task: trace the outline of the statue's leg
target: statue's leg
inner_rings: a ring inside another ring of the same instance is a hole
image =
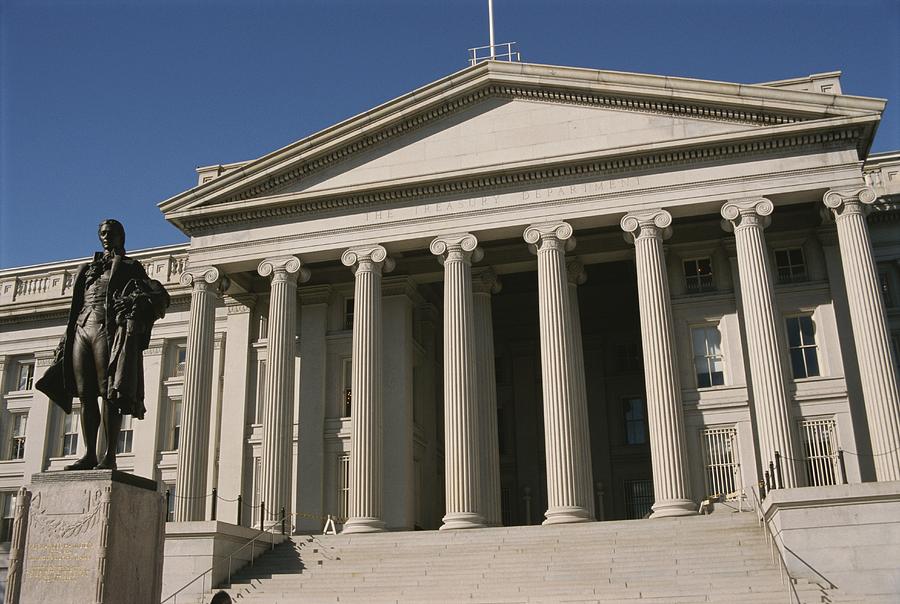
[[[100,412],[97,402],[98,390],[97,373],[91,335],[87,330],[77,327],[73,347],[73,368],[81,406],[81,427],[86,449],[85,455],[76,462],[65,467],[66,470],[78,470],[93,469],[97,462],[96,444],[100,421]]]
[[[106,451],[101,461],[97,464],[96,469],[117,469],[116,458],[118,439],[122,422],[122,414],[115,405],[104,399],[104,412],[103,421],[106,438]]]

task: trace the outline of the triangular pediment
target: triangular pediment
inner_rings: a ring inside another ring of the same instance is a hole
[[[603,159],[615,167],[659,161],[655,156],[674,158],[688,149],[708,149],[711,156],[720,154],[710,145],[745,145],[753,138],[780,136],[795,140],[816,130],[844,127],[859,149],[869,144],[884,105],[882,100],[774,88],[583,69],[489,62],[466,69],[255,160],[240,164],[215,179],[159,204],[166,217],[188,233],[193,219],[281,205],[372,192],[383,195],[386,188],[425,187],[433,183],[489,177],[541,167],[556,166]],[[623,165],[615,158],[631,158]]]

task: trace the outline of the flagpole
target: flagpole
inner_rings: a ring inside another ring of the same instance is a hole
[[[489,22],[490,50],[491,59],[495,59],[495,47],[494,30],[493,7],[493,0],[488,0]]]

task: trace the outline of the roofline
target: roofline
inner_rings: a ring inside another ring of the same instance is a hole
[[[843,75],[841,70],[834,70],[836,71],[808,74],[810,75],[771,81],[757,83],[756,85],[769,87],[774,86],[780,86],[796,84],[829,78],[839,78]]]
[[[28,265],[0,269],[0,278],[2,278],[25,272],[38,271],[45,271],[64,268],[82,264],[91,261],[92,256]],[[167,253],[186,251],[189,247],[189,243],[180,243],[139,249],[126,252],[128,256],[133,258],[140,259]]]
[[[886,103],[885,99],[789,90],[750,84],[739,84],[696,79],[538,64],[486,61],[463,69],[335,124],[241,166],[220,177],[182,192],[159,203],[158,207],[165,213],[170,213],[175,206],[213,196],[250,177],[281,169],[305,151],[324,146],[342,137],[356,134],[370,125],[381,122],[450,91],[460,92],[493,79],[500,83],[516,82],[526,84],[556,83],[571,86],[578,83],[612,93],[640,96],[664,96],[670,99],[674,96],[694,101],[698,95],[707,95],[706,102],[724,104],[739,98],[744,100],[746,105],[761,109],[778,110],[822,117],[834,117],[835,112],[842,115],[882,113]]]

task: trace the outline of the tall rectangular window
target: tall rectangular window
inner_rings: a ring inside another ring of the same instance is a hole
[[[629,445],[642,445],[647,443],[647,429],[646,414],[644,401],[641,397],[625,398],[623,402],[625,437],[625,443]]]
[[[817,357],[817,348],[815,340],[815,326],[811,316],[800,316],[798,317],[790,317],[786,319],[788,336],[789,351],[794,378],[799,379],[821,375]]]
[[[183,377],[185,372],[186,360],[186,344],[182,344],[177,346],[175,350],[175,360],[174,377]]]
[[[775,250],[775,258],[777,278],[779,283],[790,283],[807,280],[807,274],[804,256],[802,248],[793,248],[789,249]]]
[[[73,410],[73,412],[64,416],[63,421],[61,455],[62,457],[77,455],[79,422],[80,416],[80,411]]]
[[[837,479],[840,475],[836,424],[834,418],[803,419],[800,423],[801,438],[803,443],[805,467],[808,486],[821,486],[837,484]]]
[[[131,415],[124,415],[122,418],[122,425],[118,436],[117,449],[117,454],[128,453],[132,453],[133,443],[133,419]]]
[[[347,298],[344,303],[344,307],[343,328],[346,330],[350,330],[353,328],[354,308],[354,298]]]
[[[683,262],[685,277],[685,288],[688,293],[697,293],[710,291],[714,289],[713,282],[713,276],[711,259],[708,257],[688,260]]]
[[[10,425],[11,427],[8,458],[12,460],[24,459],[26,439],[27,413],[12,413],[10,416]]]
[[[266,360],[259,360],[257,366],[257,389],[255,411],[254,423],[261,424],[262,422],[265,397],[267,370],[267,365]]]
[[[342,417],[351,417],[352,409],[352,362],[350,358],[346,358],[342,360]]]
[[[28,360],[26,361],[19,361],[17,364],[17,368],[15,388],[18,391],[27,391],[32,389],[33,383],[35,364],[33,360]]]
[[[182,410],[182,399],[170,399],[170,409],[169,450],[174,451],[179,449],[180,443],[180,433]]]
[[[706,495],[728,495],[736,492],[737,475],[739,468],[737,460],[737,435],[735,426],[726,426],[722,427],[707,427],[702,432],[702,441],[704,456],[706,491]]]
[[[698,388],[706,388],[724,384],[724,365],[721,347],[721,335],[716,325],[696,327],[691,329],[695,371]]]
[[[0,492],[0,542],[10,542],[12,538],[13,519],[14,515],[15,499],[16,495],[12,492]]]
[[[338,457],[337,470],[338,474],[337,479],[338,493],[337,491],[338,505],[338,514],[341,519],[347,519],[349,511],[349,490],[350,454],[342,454]]]

